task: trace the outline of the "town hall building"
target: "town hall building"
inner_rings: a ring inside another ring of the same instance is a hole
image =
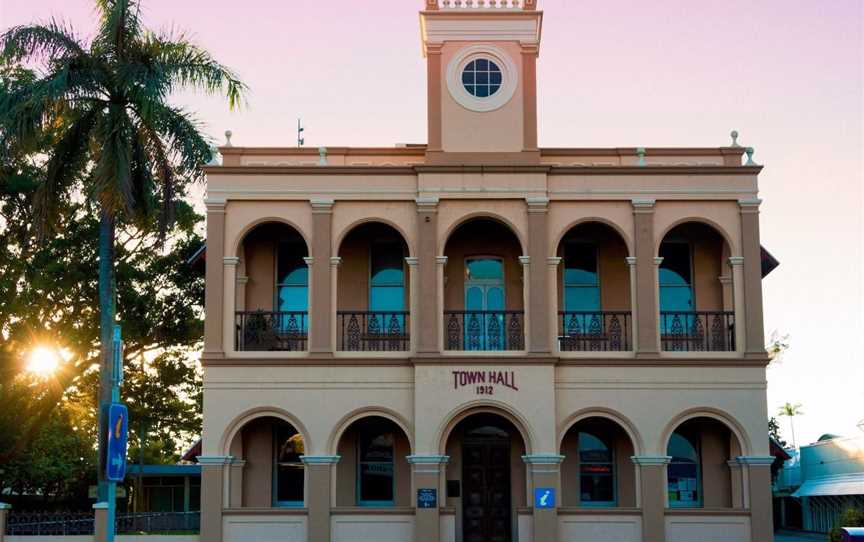
[[[769,542],[772,538],[770,474],[759,228],[758,167],[734,136],[729,146],[668,148],[539,148],[536,73],[544,14],[532,0],[426,0],[419,21],[428,82],[428,142],[378,149],[365,147],[294,148],[221,146],[221,161],[207,168],[207,247],[201,507],[203,542],[548,542],[557,541],[678,542]]]

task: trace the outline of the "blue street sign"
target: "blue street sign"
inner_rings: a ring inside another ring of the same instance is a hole
[[[420,488],[417,493],[417,508],[433,508],[437,507],[437,489],[431,488]]]
[[[555,493],[555,488],[535,488],[534,494],[535,496],[534,503],[534,507],[538,509],[542,509],[555,508],[556,504]]]
[[[126,460],[128,429],[128,411],[126,406],[118,403],[113,403],[109,405],[108,414],[108,432],[106,467],[106,478],[111,481],[123,481],[126,470]]]

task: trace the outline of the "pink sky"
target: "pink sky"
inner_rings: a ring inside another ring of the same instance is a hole
[[[761,176],[762,242],[782,263],[764,282],[766,332],[790,333],[792,347],[781,364],[769,370],[769,413],[786,401],[803,403],[806,415],[795,421],[799,442],[808,442],[827,432],[856,433],[855,423],[864,418],[864,340],[862,250],[864,84],[864,3],[859,0],[728,0],[721,2],[679,0],[539,0],[545,16],[539,72],[540,141],[543,146],[718,146],[728,144],[731,129],[739,130],[742,144],[756,147],[756,161],[766,166]],[[148,0],[144,5],[146,23],[153,28],[182,28],[226,65],[233,67],[251,87],[248,109],[230,114],[221,100],[182,96],[178,100],[196,111],[214,137],[231,128],[236,145],[294,145],[297,116],[302,116],[307,129],[307,145],[383,145],[425,141],[425,68],[420,49],[418,14],[423,0],[254,0],[245,2],[209,0]],[[94,30],[91,0],[0,0],[0,28],[55,16],[68,20],[85,36]]]

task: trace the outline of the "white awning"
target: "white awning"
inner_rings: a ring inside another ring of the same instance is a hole
[[[812,479],[805,481],[792,496],[797,497],[831,496],[854,495],[864,495],[864,472],[858,473],[829,476]]]

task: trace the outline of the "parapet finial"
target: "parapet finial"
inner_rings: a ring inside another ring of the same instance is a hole
[[[328,165],[327,158],[327,148],[322,146],[323,147],[319,147],[319,160],[318,165],[321,166],[326,166]]]
[[[638,147],[636,150],[636,154],[639,158],[637,164],[639,166],[646,166],[647,164],[646,159],[645,161],[646,151],[644,147]]]
[[[758,165],[753,160],[754,148],[752,147],[748,147],[745,149],[745,153],[747,157],[747,159],[744,165],[747,166],[753,166]]]
[[[732,139],[731,147],[738,147],[741,145],[739,145],[737,140],[739,136],[739,134],[737,130],[733,130],[730,134],[730,135]]]
[[[231,138],[233,134],[231,130],[226,130],[224,134],[226,138],[226,141],[225,146],[227,147],[231,147],[232,145]]]

